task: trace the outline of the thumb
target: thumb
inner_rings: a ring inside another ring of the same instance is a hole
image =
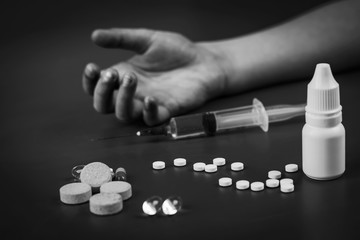
[[[91,37],[93,42],[98,45],[102,47],[109,48],[119,48],[133,51],[139,54],[143,54],[148,49],[151,44],[152,38],[156,31],[145,29],[124,29],[116,28],[114,29],[108,29],[104,30],[100,29],[93,32]]]

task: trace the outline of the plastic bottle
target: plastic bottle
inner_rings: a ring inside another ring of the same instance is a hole
[[[329,64],[322,63],[317,64],[313,78],[308,85],[308,90],[306,112],[306,123],[303,128],[302,137],[303,172],[310,178],[318,180],[328,180],[340,177],[345,172],[345,129],[342,123],[342,109],[340,102],[339,85],[333,77]]]

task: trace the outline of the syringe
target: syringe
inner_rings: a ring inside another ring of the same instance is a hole
[[[202,136],[210,136],[222,132],[235,129],[249,127],[259,126],[263,131],[267,132],[269,123],[284,121],[295,117],[304,115],[305,111],[305,104],[293,105],[278,105],[270,106],[265,108],[259,100],[255,98],[252,105],[216,111],[174,117],[170,119],[169,123],[156,127],[146,129],[137,132],[137,136],[143,136],[162,135],[169,136],[174,139],[178,139]]]

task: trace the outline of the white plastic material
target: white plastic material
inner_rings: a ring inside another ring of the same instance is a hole
[[[262,182],[255,182],[251,183],[250,187],[252,191],[260,191],[264,190],[264,183]]]
[[[193,165],[193,170],[196,171],[204,171],[205,169],[206,164],[202,162],[198,162],[194,164]]]
[[[298,165],[296,164],[287,164],[285,167],[285,171],[289,173],[297,172],[298,170]]]
[[[331,72],[329,64],[317,64],[314,76],[312,80],[308,85],[308,94],[306,110],[306,123],[303,128],[302,135],[302,141],[303,171],[310,178],[318,180],[327,180],[339,177],[345,172],[345,131],[344,127],[341,123],[342,119],[342,108],[340,104],[339,84],[335,80]]]
[[[221,178],[217,181],[219,182],[219,186],[223,187],[227,187],[232,185],[232,179],[228,177],[225,177]]]
[[[295,189],[293,184],[289,183],[285,184],[281,184],[280,188],[281,192],[285,193],[289,193],[294,191],[294,189]]]
[[[281,172],[277,170],[273,170],[268,172],[268,177],[271,179],[280,179],[281,177]]]
[[[287,178],[282,179],[280,181],[280,185],[289,184],[293,184],[293,179]]]
[[[222,166],[226,164],[226,159],[221,157],[218,157],[213,159],[213,164],[218,166]]]
[[[164,169],[165,167],[165,162],[161,161],[154,161],[152,164],[153,169],[158,170]]]
[[[279,186],[279,180],[277,179],[267,179],[266,182],[266,186],[270,188],[275,188]]]
[[[249,181],[245,180],[240,180],[236,182],[236,188],[240,190],[244,190],[249,188],[250,184]]]
[[[185,158],[176,158],[175,160],[174,158],[173,164],[174,162],[174,166],[180,167],[182,166],[186,166],[187,161],[186,160]]]
[[[240,162],[233,162],[231,165],[231,170],[234,171],[240,171],[244,169],[244,164]]]
[[[209,173],[213,173],[217,171],[217,165],[213,164],[207,164],[205,167],[205,172]]]

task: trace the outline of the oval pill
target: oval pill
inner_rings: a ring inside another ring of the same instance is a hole
[[[232,185],[232,179],[228,177],[225,177],[221,178],[217,181],[219,182],[219,186],[223,187],[227,187]]]
[[[250,184],[249,181],[245,180],[240,180],[236,182],[236,188],[240,190],[244,190],[249,188]]]
[[[116,193],[120,194],[123,200],[125,200],[129,199],[132,195],[132,188],[130,183],[123,181],[114,181],[103,184],[100,188],[100,192],[103,193]]]
[[[287,178],[282,179],[280,181],[280,185],[287,184],[293,184],[293,179]]]
[[[287,164],[285,167],[285,171],[290,173],[297,172],[298,170],[298,165],[296,164]]]
[[[240,162],[233,162],[231,165],[231,170],[234,171],[240,171],[244,169],[244,164]]]
[[[154,161],[152,164],[153,169],[158,170],[164,169],[165,167],[165,162],[161,161]]]
[[[214,158],[213,160],[213,164],[217,166],[222,166],[226,164],[226,162],[225,158],[217,157],[219,158]]]
[[[205,172],[209,173],[213,173],[217,171],[217,165],[213,164],[209,164],[205,165]]]
[[[268,177],[271,179],[280,179],[281,177],[281,172],[277,170],[273,170],[268,172]]]
[[[122,199],[120,195],[116,193],[99,193],[97,194],[92,196],[89,201],[90,203],[90,212],[97,215],[110,215],[115,214],[121,211],[123,207],[123,204]]]
[[[280,187],[281,192],[285,193],[289,193],[294,191],[294,185],[290,183],[285,183],[287,184],[282,184]]]
[[[206,164],[202,162],[196,162],[198,163],[194,163],[193,166],[193,170],[196,171],[204,171],[205,169]]]
[[[178,158],[174,159],[173,164],[174,162],[174,166],[185,166],[187,162],[185,158]]]
[[[90,198],[92,194],[91,188],[89,184],[78,182],[74,182],[76,183],[70,183],[63,186],[59,189],[61,202],[65,203],[66,204],[80,204],[88,201]]]
[[[279,186],[279,180],[277,179],[267,179],[266,182],[266,186],[270,188],[275,188]]]
[[[93,162],[83,166],[85,167],[81,170],[80,177],[81,182],[85,183],[89,185],[94,188],[98,188],[99,187],[103,184],[112,180],[112,174],[110,169],[106,164],[99,162]]]
[[[250,186],[252,191],[262,191],[264,188],[264,183],[262,182],[252,182]]]

